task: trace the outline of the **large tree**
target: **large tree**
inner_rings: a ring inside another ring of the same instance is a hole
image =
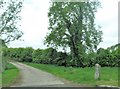
[[[97,45],[102,41],[101,34],[102,36],[102,32],[99,30],[99,26],[96,26],[94,19],[95,19],[95,14],[97,11],[97,7],[101,6],[100,5],[100,2],[96,0],[95,1],[95,2],[59,2],[55,2],[51,3],[51,4],[48,15],[49,19],[49,28],[50,32],[49,33],[46,37],[45,43],[50,46],[58,47],[62,47],[65,48],[70,47],[70,51],[71,51],[72,58],[71,63],[72,61],[73,65],[79,66],[83,66],[83,61],[82,63],[84,53],[90,51],[95,51],[93,50],[97,49]]]
[[[20,24],[19,26],[18,24],[20,19],[20,14],[22,7],[23,0],[0,0],[0,37],[3,41],[4,40],[5,43],[7,43],[14,40],[19,39],[22,35],[23,34],[19,29]]]

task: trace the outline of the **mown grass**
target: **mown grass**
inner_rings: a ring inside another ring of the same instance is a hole
[[[107,85],[118,86],[118,68],[116,67],[110,68],[112,67],[105,67],[101,68],[101,79],[96,81],[94,78],[94,67],[88,68],[89,67],[84,68],[80,68],[66,67],[52,65],[42,64],[28,63],[24,63],[26,64],[39,69],[46,71],[53,74],[57,76],[71,81],[77,83],[91,85],[89,86],[93,85],[91,86],[102,85]]]
[[[7,87],[11,85],[13,82],[14,84],[14,82],[18,76],[19,74],[19,70],[13,65],[9,63],[8,63],[7,67],[9,68],[3,72],[2,75],[2,85],[3,87]]]

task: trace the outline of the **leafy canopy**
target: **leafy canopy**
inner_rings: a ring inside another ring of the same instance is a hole
[[[3,41],[4,40],[5,43],[7,43],[14,40],[19,39],[22,35],[23,33],[19,30],[18,30],[20,26],[18,25],[18,21],[19,22],[21,18],[20,19],[20,14],[22,7],[23,1],[21,0],[0,0],[0,37]]]
[[[94,2],[60,2],[53,2],[50,7],[48,15],[49,19],[49,28],[50,32],[49,33],[46,37],[45,43],[49,45],[49,46],[60,47],[70,47],[74,44],[71,43],[74,43],[77,47],[77,44],[80,48],[80,46],[86,50],[96,49],[98,44],[102,41],[101,34],[102,36],[102,32],[100,31],[99,30],[99,25],[97,29],[97,27],[94,20],[95,18],[95,14],[97,11],[97,7],[101,5],[100,4],[97,0]]]

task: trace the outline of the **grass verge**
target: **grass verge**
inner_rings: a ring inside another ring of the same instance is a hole
[[[93,86],[100,85],[107,85],[118,86],[118,68],[116,67],[110,68],[112,67],[105,67],[101,68],[101,79],[98,81],[97,82],[94,78],[94,67],[90,68],[86,67],[88,68],[81,68],[65,67],[52,65],[42,64],[28,63],[24,63],[26,64],[39,69],[46,71],[53,74],[57,76],[76,83],[91,85]]]
[[[2,88],[2,74],[0,72],[0,88]]]
[[[8,65],[8,69],[3,72],[2,75],[2,85],[3,87],[7,87],[11,85],[13,83],[14,83],[19,74],[19,69],[18,69],[13,65],[9,63],[8,63],[7,67]]]

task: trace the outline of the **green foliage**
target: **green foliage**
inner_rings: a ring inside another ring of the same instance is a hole
[[[67,57],[67,54],[66,53],[58,52],[57,54],[58,56],[54,61],[53,63],[58,65],[61,66],[66,66],[67,65],[66,61]]]
[[[4,39],[3,41],[0,37],[0,44],[1,48],[5,48],[4,47],[6,48],[7,46],[4,41]]]
[[[21,0],[16,0],[18,1],[14,0],[0,0],[0,12],[1,10],[0,17],[0,38],[1,38],[3,39],[5,43],[7,43],[14,40],[19,39],[22,35],[23,34],[19,29],[18,31],[19,26],[18,23],[20,19],[20,17],[19,13],[21,12],[22,6],[23,1]]]
[[[23,51],[21,51],[21,57],[20,55],[21,58],[19,59],[23,59],[21,60],[27,62],[32,62],[32,57],[33,49],[30,47],[23,49]],[[19,56],[17,57],[19,58]]]
[[[97,52],[96,63],[98,63],[102,66],[111,66],[109,67],[118,66],[116,67],[120,66],[118,65],[120,62],[120,54],[118,53],[120,49],[119,45],[120,45],[120,44],[118,44],[113,46],[112,46],[106,49],[100,48],[99,48]]]
[[[97,27],[95,23],[94,24],[95,14],[97,10],[97,6],[98,8],[100,6],[100,2],[97,0],[95,1],[97,2],[89,2],[91,1],[85,2],[71,2],[53,2],[50,7],[48,15],[49,19],[49,27],[50,33],[46,36],[45,43],[46,44],[50,46],[57,47],[55,48],[60,47],[65,48],[69,47],[70,48],[72,59],[71,57],[72,65],[75,66],[84,66],[83,60],[83,56],[86,52],[91,51],[93,51],[97,49],[97,45],[102,41],[101,34],[102,36],[102,32],[99,29],[99,25],[97,29]]]
[[[3,51],[3,56],[6,56],[12,58],[10,59],[15,59],[13,60],[24,62],[22,61],[28,62],[32,62],[32,57],[33,49],[30,47],[26,47],[28,48],[4,48]]]
[[[41,61],[42,50],[40,49],[36,49],[38,50],[34,50],[32,54],[33,62],[40,63]]]
[[[60,66],[66,66],[83,67],[91,67],[95,66],[96,63],[100,64],[103,67],[107,66],[112,67],[118,67],[120,62],[120,54],[117,52],[120,51],[119,45],[117,45],[113,50],[113,46],[112,49],[110,47],[106,49],[100,48],[96,51],[98,52],[94,52],[84,53],[82,56],[82,60],[83,66],[79,65],[80,63],[80,62],[78,59],[76,62],[72,60],[72,55],[67,53],[61,52],[56,52],[58,51],[52,48],[43,49],[39,49],[35,50],[30,47],[24,48],[3,48],[3,56],[5,57],[9,57],[14,60],[22,62],[32,62],[44,64],[52,64]],[[75,65],[76,64],[78,65]]]
[[[34,50],[32,57],[33,57],[33,62],[47,64],[54,64],[61,65],[63,64],[59,64],[59,61],[62,55],[62,59],[64,56],[63,55],[58,53],[55,49],[51,48],[48,48],[44,50],[36,49],[38,50]],[[62,60],[64,60],[63,58]]]

